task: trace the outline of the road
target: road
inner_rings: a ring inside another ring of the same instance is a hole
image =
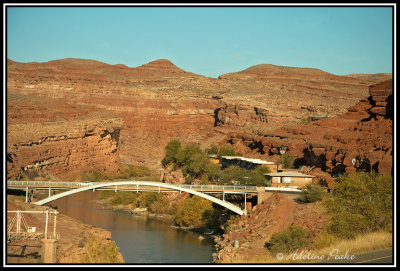
[[[375,251],[356,254],[355,255],[347,254],[347,257],[343,257],[337,256],[339,257],[335,260],[333,256],[329,258],[331,259],[323,261],[322,263],[337,264],[342,264],[346,263],[353,264],[360,264],[364,265],[375,264],[392,264],[394,263],[393,252],[390,248],[386,250],[381,250]],[[344,259],[339,259],[342,258]]]

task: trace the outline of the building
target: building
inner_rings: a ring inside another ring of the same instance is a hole
[[[274,186],[291,186],[295,187],[300,188],[307,184],[311,182],[314,176],[309,175],[298,172],[288,171],[283,171],[281,172],[267,173],[263,175],[265,175],[267,184],[269,183],[269,185]]]
[[[222,156],[220,160],[222,167],[223,168],[230,167],[228,166],[236,165],[242,168],[249,169],[249,170],[254,169],[259,166],[267,167],[269,168],[271,172],[277,172],[281,169],[282,165],[276,164],[273,162],[269,162],[264,160],[258,159],[254,159],[237,156]]]

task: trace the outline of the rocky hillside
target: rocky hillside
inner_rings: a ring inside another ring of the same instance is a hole
[[[219,76],[220,80],[225,88],[229,90],[226,99],[231,102],[246,101],[246,103],[251,104],[269,111],[269,120],[280,123],[285,122],[297,122],[311,115],[326,115],[335,116],[340,115],[346,112],[347,108],[357,103],[359,99],[368,96],[368,86],[383,80],[391,78],[391,74],[381,74],[360,76],[338,76],[317,69],[286,67],[267,64],[261,64],[249,68],[239,72],[226,74]]]
[[[43,165],[44,161],[55,166],[63,164],[64,171],[72,169],[69,165],[76,163],[76,171],[82,163],[78,160],[70,162],[71,157],[88,155],[79,154],[82,149],[79,144],[86,144],[85,132],[76,138],[84,142],[64,146],[59,152],[70,152],[60,161],[55,163],[47,158],[40,158],[45,149],[38,153],[28,154],[29,147],[45,146],[45,144],[36,144],[40,138],[35,133],[41,132],[49,145],[49,139],[58,136],[67,136],[65,129],[77,131],[80,124],[84,125],[80,118],[90,118],[92,124],[104,118],[97,114],[111,114],[102,112],[106,110],[116,113],[111,118],[115,120],[117,115],[123,123],[112,124],[109,133],[111,138],[116,138],[119,132],[118,152],[121,162],[147,166],[154,169],[159,169],[165,146],[171,139],[178,138],[184,143],[194,143],[204,147],[225,142],[225,137],[230,138],[232,132],[241,132],[250,137],[274,131],[277,127],[298,123],[310,116],[318,114],[340,115],[360,99],[368,97],[368,86],[391,77],[391,74],[338,76],[314,69],[293,68],[270,65],[258,65],[237,73],[221,75],[218,79],[210,78],[184,71],[167,60],[158,60],[133,68],[121,64],[109,65],[98,61],[78,59],[64,59],[41,63],[20,63],[7,60],[7,89],[8,107],[11,108],[8,126],[8,136],[14,140],[20,140],[18,135],[27,131],[26,137],[32,136],[28,143],[9,141],[7,147],[8,167],[12,176],[16,175],[20,168]],[[60,129],[64,129],[62,133],[43,135],[54,128],[55,122],[48,123],[45,117],[35,118],[35,125],[29,124],[31,113],[17,116],[24,100],[13,99],[11,95],[26,95],[46,102],[36,103],[32,110],[37,114],[39,105],[46,109],[47,99],[59,99],[78,109],[73,113],[62,113],[69,112],[67,108],[55,106],[58,110]],[[97,162],[83,162],[83,169],[96,168]],[[103,155],[116,154],[112,150],[104,147],[95,147],[107,149],[102,151]],[[93,111],[79,110],[85,107],[98,108],[97,113]],[[27,126],[21,128],[18,123],[25,120]],[[18,144],[24,144],[25,152]],[[29,155],[33,158],[22,158]],[[91,157],[83,160],[91,161]],[[93,138],[95,142],[100,140]]]
[[[226,139],[225,143],[231,144],[237,149],[251,157],[258,157],[268,160],[274,160],[278,158],[280,150],[284,149],[288,153],[296,157],[295,164],[313,166],[333,175],[358,169],[373,170],[382,173],[393,174],[393,99],[392,80],[387,80],[369,88],[370,96],[349,108],[347,112],[341,116],[318,120],[304,125],[288,125],[268,133],[262,133],[257,136],[241,133],[231,133]],[[320,177],[328,182],[332,178],[323,173]],[[317,169],[313,174],[321,173]]]
[[[42,175],[47,177],[62,176],[65,180],[84,171],[102,170],[113,171],[119,169],[119,156],[117,152],[120,132],[123,126],[121,119],[113,113],[99,109],[95,107],[68,104],[64,100],[60,100],[30,95],[8,93],[7,98],[7,178],[17,177],[25,174]]]

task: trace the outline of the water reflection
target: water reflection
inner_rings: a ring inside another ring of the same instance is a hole
[[[56,200],[50,204],[56,206],[60,212],[77,219],[85,223],[109,230],[112,235],[112,239],[119,247],[126,263],[211,263],[213,259],[211,255],[214,251],[212,240],[208,238],[200,240],[197,233],[178,230],[171,228],[169,223],[150,218],[130,214],[123,211],[113,211],[109,209],[103,209],[101,205],[97,203],[99,192],[86,191]]]

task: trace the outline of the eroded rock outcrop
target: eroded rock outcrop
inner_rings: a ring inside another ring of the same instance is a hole
[[[119,167],[119,158],[118,153],[119,135],[123,126],[122,121],[118,116],[110,112],[87,106],[78,106],[70,105],[61,100],[24,95],[8,94],[7,121],[7,178],[17,177],[29,171],[44,172],[52,176],[57,176],[63,179],[78,175],[84,171],[90,172],[97,170],[116,171]]]
[[[182,70],[166,59],[154,61],[132,69],[122,64],[110,65],[94,60],[72,59],[62,59],[43,63],[20,63],[7,60],[7,90],[9,94],[17,93],[65,100],[72,104],[84,106],[94,106],[114,112],[123,120],[124,128],[120,134],[120,144],[119,149],[121,160],[125,163],[144,165],[156,170],[160,169],[165,146],[172,138],[179,138],[184,144],[195,143],[203,147],[219,144],[225,135],[233,131],[260,135],[291,123],[297,123],[311,114],[319,114],[328,112],[332,115],[339,115],[361,98],[367,96],[368,86],[372,83],[391,77],[391,73],[371,76],[337,76],[315,69],[294,68],[271,65],[258,65],[237,73],[222,75],[219,79],[206,77]],[[303,129],[297,129],[298,133],[303,133]],[[64,119],[68,121],[69,115]]]
[[[381,173],[393,174],[393,103],[392,80],[388,80],[370,87],[370,95],[367,99],[363,99],[357,104],[349,108],[347,113],[340,116],[316,121],[307,125],[287,126],[259,136],[254,136],[242,133],[230,133],[225,142],[234,145],[236,149],[252,157],[275,161],[279,155],[279,149],[283,148],[289,153],[296,157],[295,165],[307,165],[319,168],[323,172],[315,172],[328,182],[333,179],[319,173],[327,172],[333,175],[358,169],[371,170]],[[376,100],[385,100],[382,104]]]

